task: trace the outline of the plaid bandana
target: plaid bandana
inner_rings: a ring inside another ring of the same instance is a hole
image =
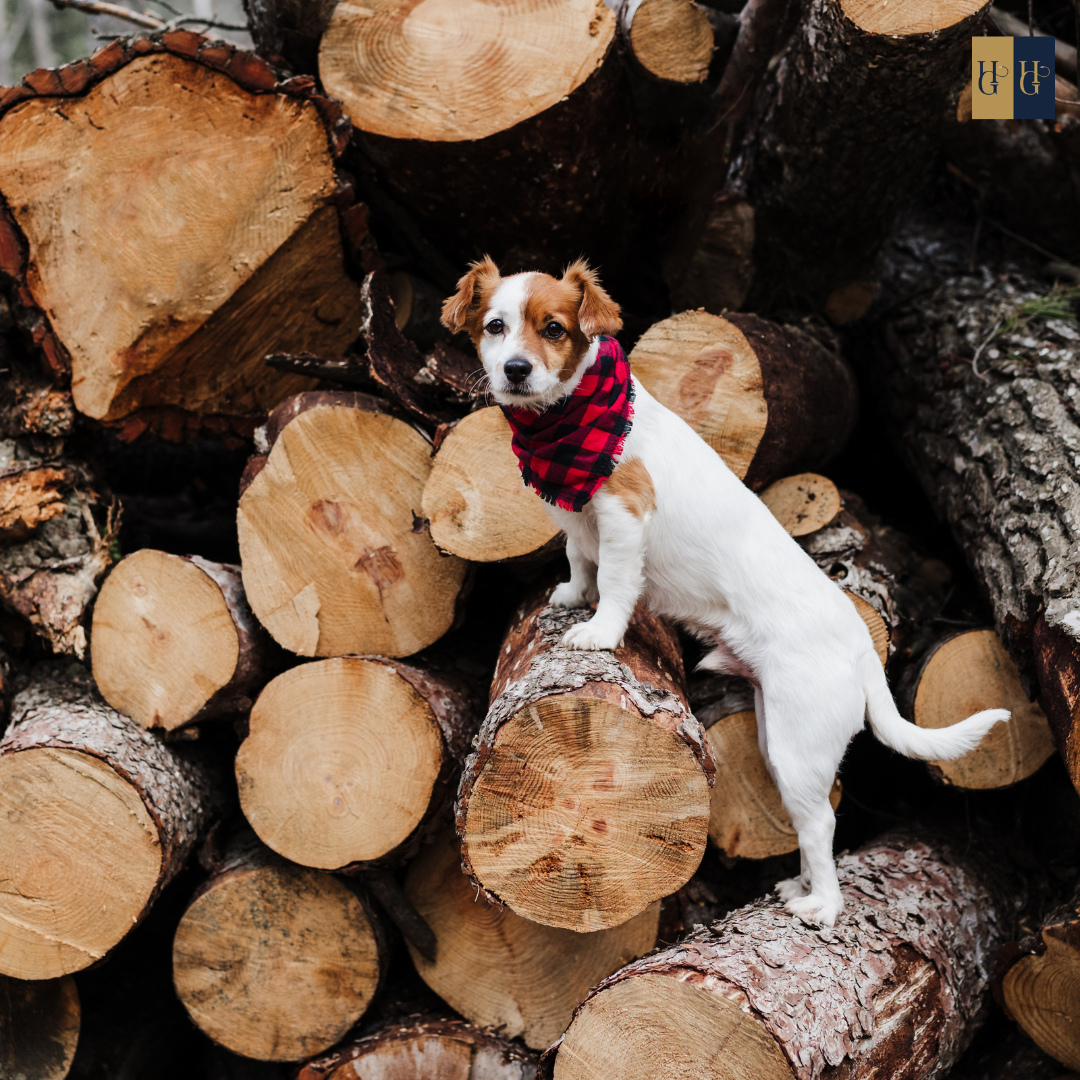
[[[585,372],[575,391],[560,403],[538,414],[527,409],[501,406],[513,432],[512,444],[525,483],[535,488],[541,498],[568,511],[580,512],[615,468],[632,424],[634,391],[628,361],[618,341],[602,336],[596,360]]]

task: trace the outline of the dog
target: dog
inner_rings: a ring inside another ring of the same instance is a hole
[[[900,717],[867,627],[852,604],[698,434],[634,380],[613,335],[622,327],[620,310],[583,259],[571,264],[560,279],[535,271],[505,277],[487,256],[472,264],[441,311],[447,329],[468,332],[483,364],[489,392],[509,418],[523,476],[543,497],[565,537],[571,580],[557,586],[549,602],[568,609],[597,603],[593,617],[567,630],[562,645],[580,650],[613,650],[620,645],[639,598],[654,612],[676,621],[712,647],[700,667],[745,677],[753,684],[760,751],[798,834],[802,873],[776,887],[788,911],[810,925],[832,926],[844,906],[833,858],[834,814],[828,797],[847,744],[867,720],[879,741],[910,758],[952,760],[977,746],[989,728],[1011,715],[1004,709],[983,710],[945,729],[921,729]]]

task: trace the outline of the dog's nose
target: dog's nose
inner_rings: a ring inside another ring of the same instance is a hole
[[[522,358],[515,358],[507,361],[504,365],[504,372],[508,380],[512,383],[517,384],[523,382],[531,372],[532,368],[531,362]]]

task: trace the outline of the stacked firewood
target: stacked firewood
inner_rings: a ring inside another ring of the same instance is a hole
[[[964,111],[967,40],[1008,21],[981,3],[750,0],[740,11],[714,0],[444,0],[246,1],[257,55],[177,26],[109,43],[92,56],[0,90],[0,395],[0,1077],[434,1077],[798,1077],[1056,1077],[1080,1064],[1080,840],[1080,268],[1080,131],[1075,48],[1060,46],[1059,121],[970,121]],[[797,836],[760,752],[752,686],[740,679],[692,673],[699,645],[641,606],[615,653],[565,650],[561,635],[592,612],[549,605],[564,566],[561,537],[518,471],[502,411],[485,398],[479,360],[439,325],[439,306],[467,260],[489,251],[506,271],[558,268],[585,251],[623,306],[634,376],[697,431],[858,609],[910,722],[943,728],[984,707],[1012,710],[977,749],[955,762],[902,762],[858,737],[835,785],[846,911],[825,931],[788,916],[771,886],[798,871]]]

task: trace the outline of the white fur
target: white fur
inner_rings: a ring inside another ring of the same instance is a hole
[[[749,677],[754,685],[761,752],[797,830],[802,858],[802,874],[777,886],[788,910],[809,923],[831,926],[844,906],[831,853],[835,820],[828,796],[847,744],[868,718],[875,735],[889,747],[912,757],[947,761],[974,748],[993,724],[1009,718],[1007,710],[986,710],[945,729],[920,729],[904,720],[897,711],[867,628],[851,602],[792,539],[764,505],[688,425],[635,382],[634,420],[620,461],[641,460],[652,479],[657,507],[641,521],[603,486],[581,513],[545,505],[566,534],[572,579],[555,590],[551,601],[558,606],[581,607],[600,595],[595,615],[566,632],[564,644],[581,649],[613,649],[620,645],[636,601],[643,596],[650,610],[677,620],[715,647],[701,666]],[[479,349],[498,401],[519,404],[520,397],[501,394],[495,377],[507,354],[483,341]],[[492,306],[509,326],[510,278],[494,294]],[[572,381],[560,386],[560,395],[573,389],[591,358],[591,349]]]

